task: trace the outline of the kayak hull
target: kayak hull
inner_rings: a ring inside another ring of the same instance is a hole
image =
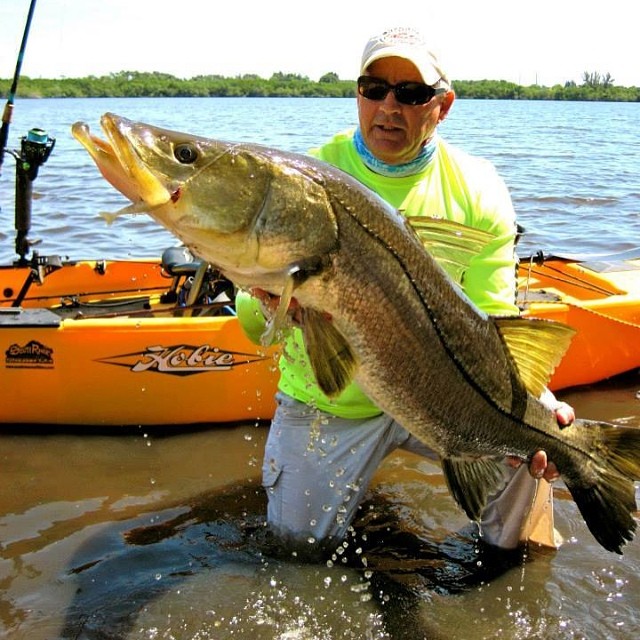
[[[542,318],[562,322],[576,329],[576,333],[566,354],[554,373],[548,386],[554,390],[595,383],[640,367],[640,258],[632,251],[626,258],[624,254],[608,257],[584,259],[552,256],[541,260],[522,260],[519,266],[519,300],[525,316]]]
[[[277,350],[258,347],[246,338],[233,311],[233,303],[208,302],[186,303],[188,285],[193,287],[198,264],[169,268],[160,260],[71,261],[57,266],[0,266],[0,370],[2,394],[0,424],[82,425],[87,426],[130,426],[219,424],[272,418],[278,377]],[[569,350],[552,376],[549,386],[554,390],[593,383],[640,367],[640,257],[586,261],[564,257],[522,260],[519,266],[519,300],[523,315],[562,322],[577,329]]]
[[[15,268],[0,269],[0,281],[4,295],[0,309],[0,349],[3,401],[0,407],[0,423],[121,426],[205,424],[268,419],[273,415],[277,370],[276,352],[253,344],[244,335],[235,316],[223,306],[220,315],[207,315],[202,308],[190,308],[160,301],[174,281],[164,273],[159,262],[138,261],[86,262],[65,265],[45,277],[43,284],[32,284],[19,307],[12,306],[28,275],[28,270]]]

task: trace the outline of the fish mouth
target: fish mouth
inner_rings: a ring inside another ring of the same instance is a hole
[[[171,191],[148,167],[140,156],[133,141],[132,122],[114,114],[107,113],[101,117],[101,126],[108,140],[104,140],[92,134],[88,125],[82,122],[77,122],[72,125],[72,134],[87,150],[105,179],[136,206],[121,213],[147,212],[170,201],[172,197]]]

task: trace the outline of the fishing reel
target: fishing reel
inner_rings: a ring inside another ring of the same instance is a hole
[[[43,130],[39,128],[32,128],[27,135],[21,138],[21,151],[19,155],[15,154],[18,164],[18,170],[24,172],[27,177],[32,181],[37,177],[38,170],[48,159],[55,145],[55,138],[51,137]]]

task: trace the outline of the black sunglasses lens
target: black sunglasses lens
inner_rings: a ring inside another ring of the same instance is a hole
[[[364,78],[360,78],[358,81],[358,88],[360,95],[370,100],[379,101],[384,100],[384,99],[391,88],[386,82]]]
[[[398,102],[409,105],[420,105],[428,102],[435,96],[435,89],[428,85],[420,83],[410,82],[400,83],[394,87],[394,93]]]
[[[425,104],[433,98],[436,92],[434,88],[426,84],[415,82],[403,82],[396,85],[390,85],[385,80],[363,76],[358,79],[358,93],[367,99],[375,101],[383,101],[390,90],[392,90],[398,102],[408,105],[418,105]]]

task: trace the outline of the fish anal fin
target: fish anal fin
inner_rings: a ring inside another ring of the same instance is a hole
[[[474,521],[479,521],[487,502],[488,497],[497,491],[504,481],[503,467],[501,461],[495,458],[462,459],[458,458],[442,458],[442,465],[443,473],[449,489],[454,498],[470,519]]]
[[[571,327],[562,323],[543,319],[509,316],[494,318],[495,324],[512,357],[521,379],[527,390],[535,397],[540,396],[554,371],[564,356],[576,331]]]
[[[314,309],[302,308],[301,313],[302,318],[301,327],[310,363],[318,384],[322,391],[329,397],[334,397],[344,390],[354,377],[357,367],[357,359],[351,347],[329,318],[324,314]]]

